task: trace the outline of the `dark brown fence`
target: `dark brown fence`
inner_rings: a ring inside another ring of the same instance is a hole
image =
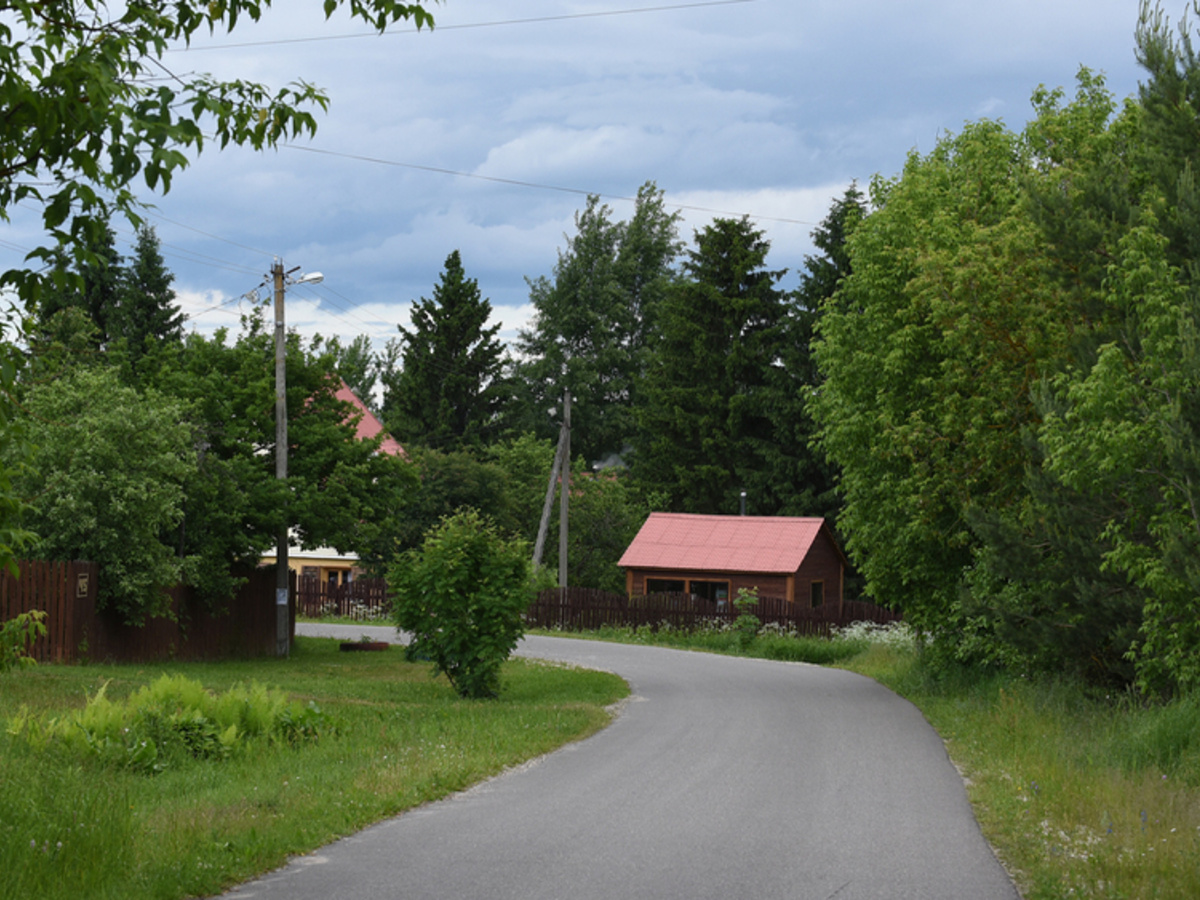
[[[211,609],[184,586],[171,589],[172,617],[149,619],[142,628],[125,625],[116,617],[96,609],[99,565],[89,562],[22,561],[18,577],[0,573],[0,622],[34,609],[45,610],[48,633],[34,644],[31,655],[40,661],[152,661],[166,659],[205,659],[274,655],[276,647],[275,569],[270,566],[246,572],[247,582],[220,610]],[[290,631],[294,635],[294,602],[290,606]],[[291,597],[295,597],[295,580],[293,575]]]
[[[560,629],[570,631],[593,630],[605,626],[651,627],[656,630],[665,625],[677,630],[692,630],[708,624],[731,624],[741,613],[728,601],[712,601],[685,593],[667,593],[633,597],[597,590],[571,587],[542,591],[527,613],[527,624],[531,627]],[[799,608],[782,598],[760,597],[757,606],[750,611],[765,624],[774,623],[802,634],[828,635],[831,629],[859,621],[867,621],[883,624],[901,620],[900,614],[865,601],[832,602],[815,608]]]
[[[359,579],[344,585],[332,586],[314,578],[300,578],[297,589],[297,608],[300,615],[312,618],[318,618],[334,616],[366,621],[388,618],[391,614],[385,579]]]

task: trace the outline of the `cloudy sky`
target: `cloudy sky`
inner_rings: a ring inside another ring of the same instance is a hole
[[[192,328],[236,327],[243,295],[259,286],[276,256],[291,268],[324,273],[324,284],[289,289],[288,322],[306,334],[369,335],[380,345],[407,319],[411,301],[430,294],[448,254],[457,248],[510,338],[530,316],[526,278],[549,274],[588,192],[602,195],[617,218],[627,218],[638,186],[652,179],[683,214],[685,238],[716,215],[751,215],[772,240],[771,266],[791,268],[787,288],[811,247],[809,234],[849,183],[897,173],[909,151],[929,152],[940,136],[984,116],[1018,129],[1030,116],[1029,95],[1038,84],[1071,86],[1080,64],[1103,72],[1118,98],[1135,93],[1140,75],[1132,52],[1138,0],[733,0],[679,3],[639,0],[449,0],[434,7],[436,30],[418,33],[406,26],[378,37],[340,12],[326,23],[315,0],[280,0],[262,23],[195,42],[191,50],[168,55],[172,70],[253,79],[277,86],[301,77],[328,90],[332,102],[315,139],[267,153],[207,150],[175,183],[151,216]],[[19,219],[0,229],[0,267],[19,263],[16,247],[35,244]],[[1183,10],[1183,0],[1168,0],[1164,10],[1175,19]],[[126,249],[133,236],[124,228],[118,238]]]

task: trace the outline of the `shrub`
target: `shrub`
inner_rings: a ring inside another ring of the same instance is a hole
[[[751,612],[758,604],[757,589],[739,588],[737,596],[733,601],[734,607],[738,610],[739,614],[733,626],[736,637],[738,649],[746,651],[757,637],[761,624],[761,620]]]
[[[459,695],[468,698],[490,698],[499,694],[499,670],[524,633],[523,616],[534,596],[530,556],[525,541],[504,538],[478,511],[467,509],[445,519],[427,534],[421,549],[404,554],[390,569],[389,579],[396,625],[411,634],[410,652],[433,662],[435,670],[446,675]]]
[[[26,646],[31,644],[40,636],[46,634],[45,611],[33,610],[17,615],[12,619],[0,624],[0,673],[18,666],[32,664],[36,661],[26,655]]]

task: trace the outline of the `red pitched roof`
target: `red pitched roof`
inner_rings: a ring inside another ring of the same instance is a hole
[[[822,518],[730,516],[660,513],[652,513],[618,562],[624,568],[795,574],[824,525]]]
[[[381,423],[378,419],[353,392],[343,380],[339,389],[336,393],[336,399],[352,404],[361,415],[357,424],[356,437],[361,440],[372,439],[383,432],[383,438],[379,448],[379,452],[389,455],[405,457],[403,447],[393,438],[385,432]]]

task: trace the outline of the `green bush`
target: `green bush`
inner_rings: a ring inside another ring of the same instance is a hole
[[[11,619],[0,624],[0,672],[5,672],[15,667],[33,664],[37,661],[26,655],[28,645],[33,643],[38,637],[46,634],[46,612],[38,609],[17,615]]]
[[[757,637],[762,624],[760,619],[751,611],[758,605],[758,598],[757,589],[748,589],[743,587],[739,589],[733,604],[739,613],[733,627],[736,638],[737,648],[742,651],[748,650]]]
[[[432,660],[436,671],[445,674],[460,697],[487,698],[499,695],[499,670],[524,633],[523,615],[534,597],[532,567],[526,542],[505,538],[477,511],[468,509],[446,518],[426,535],[422,548],[405,554],[391,568],[388,577],[397,627],[411,634],[410,653]]]

